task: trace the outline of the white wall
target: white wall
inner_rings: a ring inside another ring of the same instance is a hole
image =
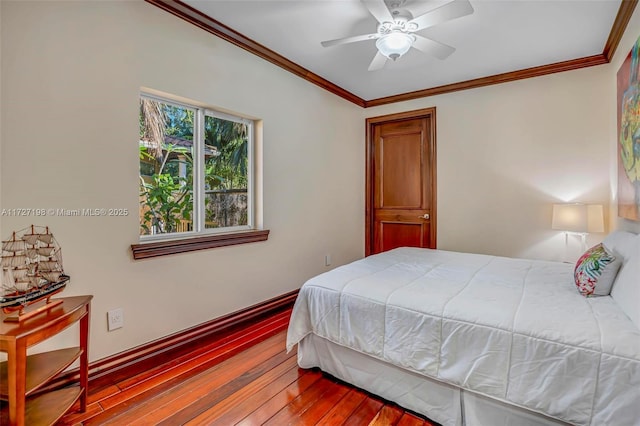
[[[364,166],[363,127],[360,108],[144,2],[25,2],[1,1],[2,96],[1,199],[3,208],[127,208],[132,214],[127,217],[2,217],[1,237],[32,223],[51,226],[63,250],[65,270],[73,278],[63,295],[93,294],[90,360],[96,360],[298,288],[306,279],[325,270],[324,255],[330,252],[335,266],[363,256]],[[133,262],[129,245],[138,242],[138,96],[141,87],[148,87],[263,120],[264,190],[264,227],[271,230],[269,241]],[[106,311],[118,307],[124,308],[125,328],[109,333],[106,328]],[[60,346],[75,341],[75,329],[43,346]]]
[[[609,147],[611,191],[611,227],[614,229],[620,229],[640,233],[640,222],[628,220],[617,216],[618,209],[617,202],[617,172],[618,168],[617,161],[618,157],[617,150],[617,110],[616,105],[617,99],[616,95],[617,85],[617,73],[634,44],[640,35],[640,8],[636,8],[611,62],[607,67],[607,91],[613,94],[612,102],[609,108],[609,138],[610,142]]]
[[[426,98],[368,109],[363,113],[367,117],[435,106],[437,122],[438,194],[438,247],[442,249],[554,260],[574,260],[581,251],[579,240],[570,237],[569,247],[565,248],[564,234],[551,230],[552,203],[577,201],[584,202],[609,203],[609,131],[607,119],[610,108],[606,68],[601,66],[585,69]],[[593,234],[589,243],[602,238],[602,234]]]
[[[640,8],[636,8],[611,64],[395,104],[364,110],[363,118],[433,106],[437,108],[438,192],[438,248],[510,256],[573,261],[581,252],[579,240],[570,236],[568,247],[561,233],[550,229],[552,204],[558,202],[585,202],[602,203],[609,207],[605,220],[609,231],[618,228],[640,233],[640,223],[617,217],[617,162],[616,73],[640,34]],[[602,239],[605,234],[591,234],[587,243],[593,244]]]
[[[558,202],[593,202],[608,205],[605,220],[608,230],[621,229],[640,232],[640,223],[617,217],[617,156],[616,77],[617,71],[640,34],[640,9],[636,9],[611,63],[606,65],[416,100],[364,110],[364,118],[433,106],[437,107],[438,179],[438,247],[444,249],[556,260],[574,260],[581,252],[580,241],[570,236],[568,248],[561,233],[550,230],[552,204]],[[591,245],[603,238],[604,234],[592,234],[588,241]]]

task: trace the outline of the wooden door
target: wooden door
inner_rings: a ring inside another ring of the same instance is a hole
[[[367,119],[367,186],[366,255],[373,254],[404,246],[432,248],[436,248],[436,167],[435,144],[435,108]]]

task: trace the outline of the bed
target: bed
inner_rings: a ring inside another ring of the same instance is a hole
[[[619,231],[608,236],[602,244],[617,258],[609,296],[585,297],[576,288],[573,264],[413,248],[401,248],[362,259],[312,278],[302,286],[293,310],[287,336],[287,350],[298,344],[298,364],[304,368],[316,367],[338,378],[426,416],[445,426],[556,425],[560,424],[630,426],[640,425],[640,236]]]

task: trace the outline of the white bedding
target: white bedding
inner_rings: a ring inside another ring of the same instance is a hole
[[[640,331],[610,297],[585,298],[578,293],[572,280],[573,264],[515,259],[414,248],[401,248],[363,259],[313,278],[302,287],[293,311],[287,338],[288,350],[311,332],[330,341],[403,368],[502,401],[512,403],[561,420],[580,425],[640,425]]]

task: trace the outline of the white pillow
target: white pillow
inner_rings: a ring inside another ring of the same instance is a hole
[[[633,251],[638,237],[638,235],[624,231],[614,231],[606,236],[606,237],[602,242],[608,250],[618,257],[622,257],[626,261]]]
[[[640,329],[640,235],[630,234],[633,238],[626,236],[616,242],[622,244],[614,244],[613,250],[623,256],[624,260],[615,280],[611,292],[611,296],[625,313],[633,322]]]

